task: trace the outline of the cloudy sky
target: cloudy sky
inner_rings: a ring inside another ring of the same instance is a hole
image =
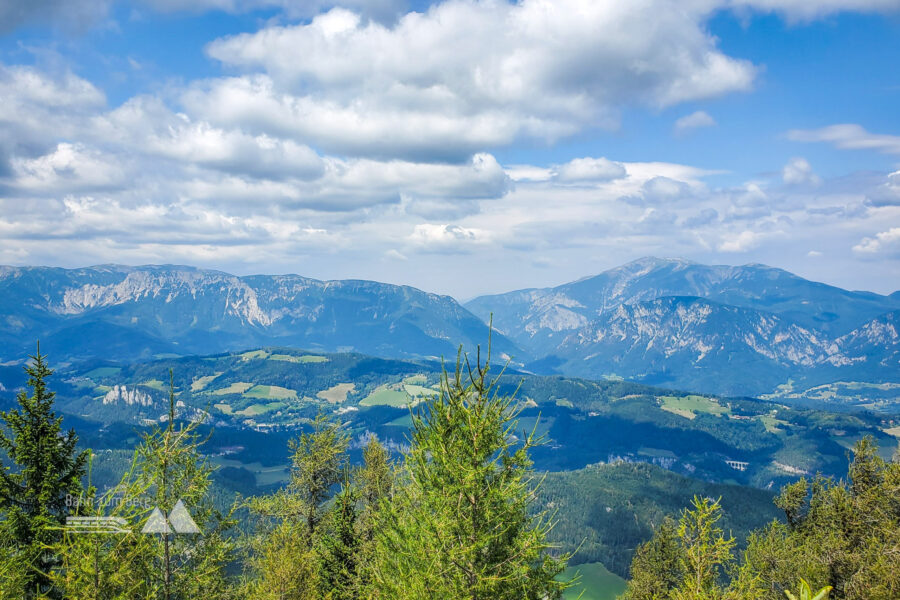
[[[720,264],[765,263],[844,287],[892,293],[900,283],[900,0],[447,0],[436,2],[401,0],[135,0],[0,0],[0,264],[74,266],[104,263],[182,263],[241,273],[294,273],[325,279],[354,277],[401,283],[466,298],[482,293],[559,284],[650,254]]]

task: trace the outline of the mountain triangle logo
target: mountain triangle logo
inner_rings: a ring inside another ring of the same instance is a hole
[[[168,534],[172,533],[183,534],[198,534],[202,532],[194,521],[182,500],[179,500],[167,516],[159,507],[154,508],[151,514],[141,532],[147,534]]]

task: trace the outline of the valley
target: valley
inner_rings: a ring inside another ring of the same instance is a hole
[[[452,360],[459,346],[471,357],[488,335],[486,321],[493,318],[492,350],[501,394],[515,394],[520,409],[514,433],[522,439],[533,429],[546,440],[530,454],[545,482],[535,508],[559,515],[550,539],[574,554],[568,573],[582,570],[584,598],[609,598],[622,588],[635,548],[650,537],[660,518],[677,514],[696,495],[722,498],[725,524],[742,545],[748,532],[780,516],[772,501],[776,491],[803,476],[845,477],[850,449],[864,436],[873,439],[884,459],[891,459],[900,439],[900,350],[896,322],[898,298],[829,288],[765,266],[708,267],[684,261],[644,259],[592,278],[548,290],[530,290],[476,299],[463,306],[451,298],[373,282],[319,282],[293,276],[242,277],[181,267],[97,267],[83,270],[7,269],[0,271],[2,359],[0,366],[0,408],[9,408],[25,382],[22,368],[34,337],[52,358],[57,407],[94,455],[92,483],[102,489],[113,487],[128,463],[138,436],[167,419],[170,376],[178,420],[203,422],[204,454],[216,468],[212,495],[223,510],[234,497],[271,493],[289,482],[289,442],[324,415],[339,422],[350,437],[349,456],[358,465],[368,440],[377,437],[396,461],[409,449],[412,418],[441,392],[442,359]]]

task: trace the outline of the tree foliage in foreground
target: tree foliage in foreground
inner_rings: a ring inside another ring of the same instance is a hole
[[[56,585],[70,600],[190,600],[204,597],[226,600],[232,597],[233,587],[225,570],[233,559],[233,545],[226,531],[234,524],[228,515],[223,515],[212,506],[209,496],[213,468],[199,450],[203,440],[198,433],[199,422],[184,423],[176,422],[174,388],[170,388],[169,413],[164,426],[157,426],[143,436],[130,468],[117,487],[100,496],[90,485],[80,498],[78,516],[122,517],[126,533],[66,533],[53,550],[61,559],[61,565],[53,574]],[[179,533],[173,510],[180,501],[199,529],[199,533]],[[156,533],[143,533],[142,529],[154,515],[154,509],[161,511]]]
[[[78,439],[74,431],[62,432],[62,419],[53,411],[54,393],[48,389],[46,379],[53,374],[38,346],[30,366],[26,367],[31,395],[23,391],[17,395],[18,408],[0,414],[4,427],[0,429],[0,449],[13,464],[0,467],[0,559],[0,598],[30,599],[39,597],[60,598],[59,590],[53,586],[49,574],[58,563],[58,556],[47,549],[57,542],[66,517],[69,513],[67,498],[78,494],[87,459],[87,453],[76,449]]]
[[[490,358],[482,364],[479,356],[474,366],[459,356],[454,374],[443,373],[440,396],[413,417],[412,443],[392,501],[385,504],[375,534],[375,551],[371,567],[370,597],[382,599],[428,599],[514,600],[559,598],[567,584],[556,580],[567,564],[564,557],[554,557],[546,537],[550,527],[545,515],[534,517],[528,513],[537,488],[528,451],[541,442],[534,432],[514,432],[518,410],[514,396],[498,394],[497,379],[489,379]]]
[[[671,523],[662,523],[652,539],[637,550],[632,566],[632,577],[623,599],[628,600],[765,600],[790,597],[801,580],[799,597],[828,598],[835,600],[895,600],[900,597],[900,461],[888,462],[880,458],[871,439],[865,437],[854,448],[847,478],[839,481],[818,477],[811,482],[804,479],[785,487],[774,502],[785,513],[786,523],[775,521],[752,534],[739,560],[733,559],[721,532],[707,528],[712,536],[687,536],[685,526],[715,519],[719,506],[695,501],[693,510],[685,511],[676,534]]]

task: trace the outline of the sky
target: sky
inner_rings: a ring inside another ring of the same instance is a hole
[[[900,0],[446,0],[434,2],[399,0],[139,0],[0,0],[0,264],[78,267],[96,264],[187,264],[236,273],[296,273],[321,279],[362,278],[414,286],[463,299],[514,289],[558,285],[646,256],[677,257],[712,264],[763,263],[841,287],[892,293],[900,284]]]

